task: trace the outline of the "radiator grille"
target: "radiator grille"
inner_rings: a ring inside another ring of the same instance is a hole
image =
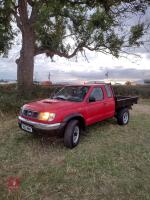
[[[38,112],[30,110],[24,109],[22,113],[22,115],[28,117],[33,118],[37,118],[38,116]]]

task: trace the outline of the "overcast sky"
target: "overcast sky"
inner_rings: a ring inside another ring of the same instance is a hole
[[[110,55],[106,55],[101,53],[91,52],[87,50],[86,54],[88,61],[79,54],[78,56],[78,60],[75,58],[68,60],[64,58],[60,58],[57,56],[54,57],[54,62],[51,62],[50,58],[48,58],[44,55],[42,55],[35,57],[35,61],[34,78],[38,81],[48,80],[48,75],[50,71],[51,75],[51,80],[54,82],[68,81],[72,81],[99,80],[106,79],[105,75],[108,71],[109,79],[114,80],[120,81],[133,80],[150,79],[150,51],[149,53],[150,46],[146,44],[146,48],[139,48],[131,51],[137,54],[141,57],[137,57],[132,55],[123,55],[119,59],[115,58]],[[21,37],[22,36],[18,35],[14,42],[14,46],[12,48],[9,53],[8,58],[4,58],[0,57],[0,79],[7,79],[16,80],[17,67],[15,62],[16,58],[18,58],[21,46]],[[148,12],[146,16],[145,21],[149,21],[150,17],[150,12]],[[133,22],[137,20],[136,18],[132,19]],[[149,34],[147,39],[150,40]]]
[[[109,79],[114,80],[124,80],[122,81],[131,80],[138,80],[143,79],[150,78],[150,56],[148,52],[137,53],[142,57],[136,57],[132,55],[128,56],[122,57],[118,59],[111,56],[93,52],[87,51],[86,54],[87,54],[88,62],[80,55],[79,55],[77,62],[75,58],[69,60],[63,58],[54,57],[54,62],[51,62],[50,58],[48,58],[44,55],[36,56],[35,61],[34,78],[38,81],[47,80],[49,72],[51,73],[51,79],[53,82],[64,81],[93,80],[98,80],[105,79],[106,72],[108,71]],[[16,73],[17,67],[15,61],[19,54],[19,46],[14,46],[10,52],[8,58],[0,58],[0,79],[7,79],[16,80]]]

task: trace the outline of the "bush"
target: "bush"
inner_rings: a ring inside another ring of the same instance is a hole
[[[132,96],[138,96],[142,98],[150,98],[150,87],[149,85],[137,86],[124,86],[121,85],[117,86],[113,86],[114,91],[116,95]]]
[[[56,88],[50,87],[38,86],[34,86],[34,89],[32,95],[29,97],[23,96],[19,96],[17,93],[16,84],[12,84],[8,85],[9,84],[5,85],[0,85],[0,112],[5,113],[14,113],[15,111],[16,115],[19,111],[20,107],[24,104],[28,102],[45,98],[49,98],[52,93],[55,89]]]
[[[30,97],[20,96],[17,95],[16,84],[9,84],[5,85],[0,85],[0,116],[2,112],[3,113],[16,113],[16,115],[19,111],[20,107],[26,103],[33,101],[50,97],[50,96],[53,92],[59,90],[57,89],[61,87],[45,86],[39,86],[35,85],[34,88],[32,95]],[[138,96],[142,98],[150,98],[150,86],[113,86],[114,91],[116,95],[131,96]]]

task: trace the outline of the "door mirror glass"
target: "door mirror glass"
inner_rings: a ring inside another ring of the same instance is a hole
[[[89,102],[95,102],[96,100],[94,96],[90,96],[89,98]]]

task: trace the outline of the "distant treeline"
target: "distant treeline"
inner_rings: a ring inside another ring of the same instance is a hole
[[[138,96],[142,98],[150,98],[150,85],[140,85],[132,86],[120,85],[116,85],[118,86],[113,86],[114,91],[116,95],[120,95],[131,96]]]
[[[150,85],[138,85],[134,86],[130,85],[129,86],[125,85],[112,85],[113,89],[115,93],[115,95],[135,96],[139,96],[143,98],[150,98]],[[60,88],[64,87],[64,85],[58,84],[56,85],[47,86],[39,85],[35,85],[35,88],[33,92],[32,97],[36,98],[37,97],[41,98],[44,97],[44,99],[47,95],[47,97],[53,93],[57,92]],[[14,96],[17,91],[16,87],[17,88],[16,84],[6,84],[4,85],[0,85],[0,92],[1,96],[3,94],[13,93]]]
[[[4,85],[0,85],[0,118],[3,112],[4,113],[8,113],[12,112],[13,114],[15,111],[16,115],[18,113],[21,106],[25,103],[39,99],[49,98],[52,94],[52,93],[56,93],[61,87],[64,87],[62,85],[52,86],[40,86],[35,85],[34,91],[32,95],[29,97],[23,96],[19,96],[17,93],[16,84],[6,84]],[[150,98],[150,86],[124,86],[118,85],[120,86],[113,86],[114,91],[116,95],[133,96],[138,96],[142,98]]]

